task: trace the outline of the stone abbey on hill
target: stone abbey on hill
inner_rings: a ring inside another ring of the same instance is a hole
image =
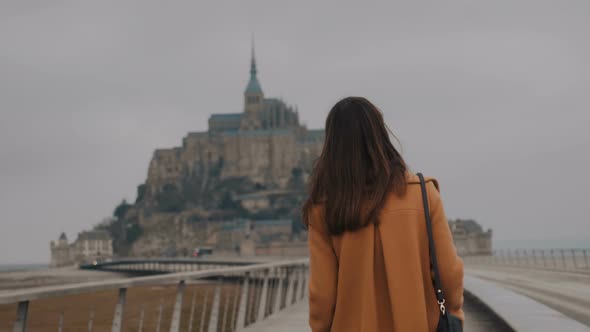
[[[179,254],[189,252],[195,247],[204,245],[235,252],[247,247],[259,251],[274,244],[275,250],[278,243],[293,243],[299,232],[299,210],[305,195],[305,182],[311,171],[314,161],[320,155],[324,139],[324,129],[310,130],[300,123],[298,110],[280,99],[265,97],[258,76],[253,47],[249,79],[243,95],[243,112],[211,114],[206,132],[189,132],[183,139],[181,146],[156,150],[149,165],[146,181],[138,187],[137,199],[133,205],[124,204],[119,207],[118,219],[127,227],[112,227],[116,253],[127,255],[160,255],[164,253]],[[139,234],[129,237],[135,228]],[[303,250],[303,243],[298,248],[289,250]]]

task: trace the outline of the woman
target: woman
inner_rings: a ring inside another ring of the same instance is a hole
[[[348,97],[338,102],[331,110],[327,118],[324,148],[311,176],[309,197],[303,208],[303,220],[308,229],[310,260],[309,302],[310,307],[309,322],[313,332],[333,331],[342,332],[396,331],[400,332],[435,331],[439,317],[439,310],[432,283],[427,233],[419,177],[408,172],[406,164],[391,142],[388,129],[379,110],[366,99],[359,97]],[[425,178],[439,269],[448,311],[463,320],[463,265],[454,246],[435,179]]]

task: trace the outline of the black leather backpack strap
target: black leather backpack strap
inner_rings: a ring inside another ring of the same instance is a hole
[[[443,315],[446,315],[445,300],[439,273],[435,245],[433,236],[432,225],[429,207],[427,191],[423,174],[421,173],[417,173],[420,180],[421,190],[427,230],[429,247],[430,261],[434,276],[433,284],[435,289],[435,294],[440,310]]]

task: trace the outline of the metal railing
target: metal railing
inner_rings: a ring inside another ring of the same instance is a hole
[[[493,250],[492,255],[470,256],[463,257],[466,264],[475,264],[498,265],[519,267],[536,268],[570,271],[586,271],[590,272],[590,249],[502,249],[498,250]]]
[[[176,332],[180,330],[181,315],[183,311],[183,296],[188,282],[205,279],[217,281],[211,295],[206,291],[198,325],[195,316],[195,307],[196,293],[193,293],[189,316],[188,331],[211,332],[238,331],[254,323],[258,322],[305,297],[308,266],[308,258],[274,263],[264,263],[238,267],[231,267],[160,275],[56,286],[51,286],[12,291],[0,294],[0,304],[8,304],[17,303],[17,311],[12,332],[25,332],[30,302],[40,299],[118,289],[118,299],[114,308],[111,331],[116,332],[121,331],[124,320],[127,292],[129,288],[140,286],[151,286],[176,284],[175,300],[171,317],[169,331]],[[224,283],[231,283],[235,285],[231,293],[225,292],[225,300],[222,301],[221,288]],[[160,305],[155,331],[160,331],[162,318],[162,305]],[[142,332],[145,314],[143,305],[137,330]],[[88,332],[93,330],[93,314],[91,311],[88,322]],[[63,330],[63,313],[58,319],[58,332]],[[233,297],[232,301],[227,300],[229,296]]]

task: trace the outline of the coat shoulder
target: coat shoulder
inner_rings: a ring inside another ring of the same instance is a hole
[[[410,185],[420,185],[420,180],[418,176],[416,174],[408,172],[407,175],[407,184]],[[433,183],[436,189],[440,192],[440,188],[439,183],[437,179],[433,177],[424,176],[424,178],[426,183],[431,182]]]

